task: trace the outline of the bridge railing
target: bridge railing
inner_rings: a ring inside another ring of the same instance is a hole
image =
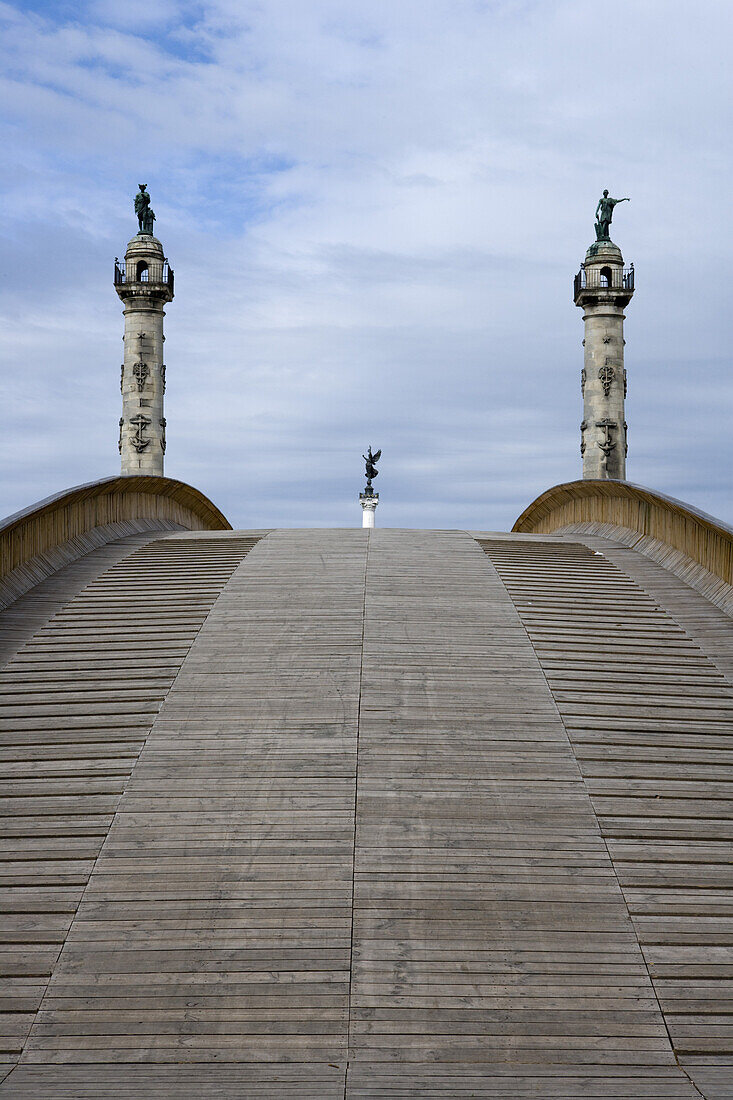
[[[125,535],[146,530],[230,530],[231,526],[221,512],[199,491],[184,483],[164,477],[123,476],[106,478],[70,489],[50,497],[0,522],[0,610],[55,571],[93,549]]]
[[[621,542],[655,560],[696,588],[718,605],[733,613],[733,528],[679,500],[625,481],[585,479],[555,486],[542,494],[526,508],[514,524],[513,532],[535,534],[596,534]]]

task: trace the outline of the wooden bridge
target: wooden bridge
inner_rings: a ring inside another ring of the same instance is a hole
[[[0,725],[4,758],[3,969],[5,1077],[0,1096],[54,1100],[65,1098],[342,1098],[733,1098],[733,632],[720,587],[714,602],[681,576],[683,549],[671,547],[669,569],[652,555],[654,538],[635,549],[617,522],[616,537],[579,527],[601,520],[561,514],[545,533],[382,530],[186,531],[200,522],[177,511],[161,516],[162,527],[119,534],[47,575],[0,615]]]

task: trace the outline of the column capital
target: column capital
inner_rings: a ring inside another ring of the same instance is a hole
[[[377,506],[379,502],[379,494],[372,492],[362,492],[359,498],[363,514],[363,518],[362,526],[365,528],[373,528],[375,525],[375,514]]]

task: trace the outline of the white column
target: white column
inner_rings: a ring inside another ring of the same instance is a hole
[[[379,493],[370,494],[362,493],[359,497],[363,513],[362,518],[362,528],[375,528],[375,514],[379,499]]]

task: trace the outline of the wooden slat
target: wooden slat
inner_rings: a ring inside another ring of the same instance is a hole
[[[699,591],[705,598],[729,612],[733,611],[733,528],[726,524],[677,499],[625,481],[586,479],[555,486],[542,494],[525,509],[514,525],[514,532],[545,534],[571,532],[582,535],[596,535],[619,541],[659,563],[669,572]]]
[[[221,512],[199,490],[170,478],[147,476],[124,476],[106,478],[59,493],[0,521],[0,608],[4,608],[59,569],[93,550],[127,535],[154,530],[228,530],[231,526]]]
[[[105,543],[101,541],[99,547],[90,546],[88,552],[61,566],[43,580],[34,579],[32,588],[0,612],[0,668],[43,626],[83,588],[101,573],[127,556],[136,548],[160,537],[163,531],[158,528],[147,533],[130,535]],[[34,683],[30,690],[37,690]]]
[[[353,818],[366,542],[360,531],[337,533],[276,533],[260,544],[230,581],[197,638],[141,752],[87,886],[24,1056],[26,1062],[65,1064],[140,1061],[170,1064],[185,1062],[309,1063],[300,1077],[302,1095],[342,1096],[348,1007],[354,833]],[[272,1097],[294,1094],[295,1081],[260,1064],[261,1093]]]
[[[565,727],[516,609],[476,541],[457,532],[279,531],[259,542],[228,581],[191,645],[187,634],[206,600],[196,597],[196,543],[204,575],[238,535],[182,536],[170,557],[98,579],[107,622],[81,603],[27,644],[4,698],[13,748],[30,772],[12,777],[10,856],[22,876],[6,948],[17,959],[16,1004],[30,1018],[44,982],[30,968],[47,937],[52,976],[19,1065],[0,1087],[0,1095],[60,1100],[75,1096],[252,1097],[411,1097],[690,1098],[699,1095],[677,1065],[632,921]],[[716,699],[719,686],[673,631],[667,633],[672,659]],[[649,646],[648,609],[630,602],[638,637],[623,658],[633,666]],[[169,676],[175,679],[154,722],[144,702]],[[32,885],[39,872],[49,877],[47,904],[39,910]],[[69,837],[71,860],[63,883],[58,837]],[[140,625],[138,636],[127,636],[125,606]],[[60,715],[39,741],[55,699]],[[134,755],[134,766],[120,798],[118,782]],[[104,653],[114,637],[116,658],[112,669]],[[654,673],[672,691],[664,663]],[[725,802],[725,783],[716,782],[717,802]],[[157,596],[159,572],[170,580]],[[695,795],[685,781],[681,801]]]
[[[359,735],[353,957],[347,1096],[642,1096],[650,1073],[650,1095],[696,1095],[673,1062],[666,1031],[624,902],[565,731],[520,620],[501,583],[468,537],[452,534],[376,531],[370,536]],[[622,1080],[615,1069],[633,1065],[636,1071]]]
[[[733,1030],[720,1005],[733,999],[733,874],[729,836],[733,834],[733,685],[679,622],[709,627],[703,638],[725,667],[733,652],[731,621],[674,577],[631,551],[615,552],[598,538],[590,545],[538,539],[531,541],[481,540],[521,615],[562,715],[594,806],[665,1016],[666,1025],[680,1061],[709,1056],[733,1058]],[[637,582],[655,580],[666,607]],[[601,613],[593,604],[610,596],[616,601],[613,609]],[[557,621],[563,622],[561,636],[555,634]],[[717,980],[711,999],[709,980]]]
[[[214,600],[256,539],[223,539],[213,543],[202,538],[127,539],[120,548],[104,547],[70,568],[74,576],[57,574],[40,595],[21,598],[5,634],[6,643],[29,631],[70,589],[76,593],[26,640],[0,673],[0,741],[4,778],[0,791],[3,843],[0,852],[0,909],[4,913],[0,938],[0,974],[5,982],[6,1028],[0,1020],[0,1048],[11,1062],[22,1049],[123,790],[158,709]],[[146,576],[155,576],[156,600],[149,601],[144,590]],[[185,611],[185,625],[176,619],[177,608]],[[100,675],[107,678],[106,690],[99,691]],[[169,636],[175,640],[175,658],[171,657]],[[151,641],[150,620],[155,622],[155,641]]]

